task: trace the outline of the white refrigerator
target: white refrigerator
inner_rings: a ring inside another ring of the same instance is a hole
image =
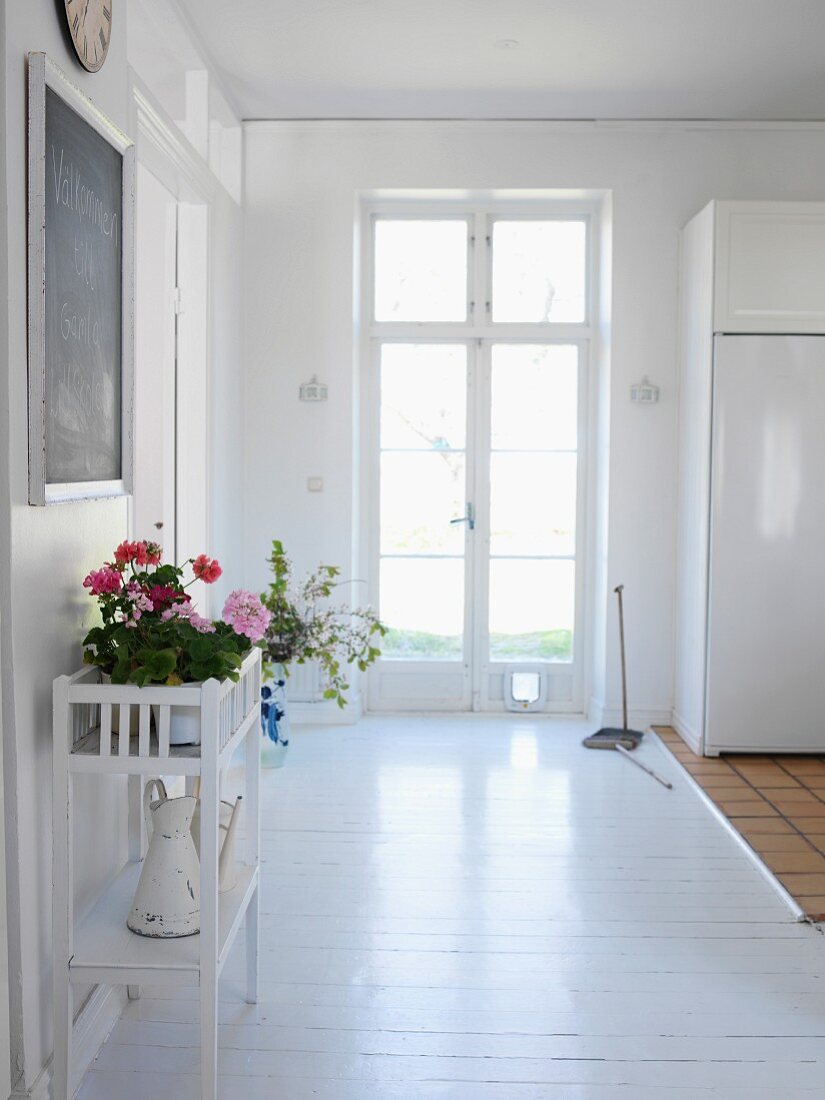
[[[716,335],[714,341],[711,441],[705,725],[705,751],[825,751],[825,336]]]

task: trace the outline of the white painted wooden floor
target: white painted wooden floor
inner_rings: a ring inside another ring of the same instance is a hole
[[[809,926],[796,924],[779,898],[653,742],[639,753],[675,781],[669,792],[616,754],[581,749],[584,722],[462,716],[366,719],[353,728],[297,729],[286,769],[265,774],[262,984],[258,1006],[243,1004],[241,944],[230,961],[222,990],[220,1071],[222,1100],[553,1100],[812,1099],[825,1095],[825,938]],[[145,993],[116,1027],[81,1089],[82,1100],[198,1100],[196,1004],[194,997]]]

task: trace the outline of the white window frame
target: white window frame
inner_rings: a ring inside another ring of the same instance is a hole
[[[360,337],[362,497],[363,501],[361,531],[370,602],[379,606],[380,521],[380,393],[378,369],[381,343],[452,342],[469,344],[468,372],[481,384],[468,387],[468,434],[475,425],[476,439],[467,441],[467,455],[489,453],[489,380],[492,346],[498,343],[574,344],[579,350],[578,464],[574,643],[571,662],[547,662],[547,713],[585,713],[593,642],[586,627],[591,584],[590,539],[592,499],[590,484],[596,419],[596,387],[593,377],[596,360],[599,272],[598,231],[601,204],[596,200],[528,199],[473,201],[458,199],[411,199],[363,201],[360,210]],[[375,320],[374,223],[381,218],[396,220],[468,219],[468,310],[465,322],[380,322]],[[582,220],[586,227],[585,313],[583,322],[492,322],[492,230],[495,220],[559,221]],[[442,709],[503,710],[503,673],[506,662],[489,661],[486,616],[475,614],[469,642],[474,651],[464,656],[468,671],[467,691],[461,705]],[[471,488],[477,511],[489,508],[489,466],[481,461],[470,474],[479,480]],[[475,580],[476,606],[486,608],[488,577],[482,568]],[[367,709],[377,709],[375,683],[381,672],[381,661],[368,676]],[[397,661],[398,667],[423,672],[433,662]],[[569,686],[553,690],[554,673],[560,682],[566,676]],[[481,557],[477,552],[465,565],[473,571]],[[465,607],[465,622],[472,611]],[[396,665],[391,657],[383,665]]]

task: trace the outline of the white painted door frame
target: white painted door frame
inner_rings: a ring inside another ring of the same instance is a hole
[[[214,202],[218,185],[203,161],[135,74],[130,72],[132,130],[137,136],[137,160],[162,182],[178,202],[178,248],[177,279],[180,297],[176,345],[177,358],[175,427],[176,443],[176,549],[178,560],[209,550],[211,539],[211,379],[212,375],[210,325],[213,279],[211,244],[213,236]],[[201,610],[210,614],[208,586],[198,585]]]
[[[371,603],[378,607],[380,471],[378,467],[380,402],[378,359],[380,342],[460,342],[468,346],[468,432],[468,499],[474,502],[484,530],[488,526],[489,478],[487,463],[473,458],[489,452],[489,381],[491,348],[498,343],[571,344],[579,349],[578,460],[574,649],[568,688],[563,685],[555,696],[551,686],[545,709],[556,714],[586,712],[592,642],[587,630],[592,568],[590,523],[594,502],[589,477],[594,455],[591,426],[594,422],[597,388],[592,377],[596,362],[599,272],[599,202],[538,199],[473,202],[458,198],[435,201],[365,201],[359,210],[361,271],[359,283],[360,367],[361,410],[360,423],[362,477],[361,540]],[[552,323],[541,327],[534,324],[498,323],[494,328],[488,323],[489,302],[479,302],[481,288],[491,289],[492,253],[489,242],[495,218],[535,220],[585,219],[587,226],[586,312],[584,324]],[[468,247],[468,288],[471,307],[466,323],[374,323],[372,313],[375,290],[372,256],[374,220],[381,217],[406,218],[468,218],[470,241]],[[483,615],[472,613],[471,599],[465,599],[465,633],[471,652],[465,652],[462,690],[451,698],[439,700],[439,710],[503,710],[500,691],[490,689],[498,677],[503,684],[504,662],[486,662],[487,625]],[[465,537],[465,590],[477,607],[487,606],[487,550],[479,536],[469,548]],[[366,709],[434,710],[432,699],[406,698],[388,706],[381,700],[379,679],[384,669],[381,661],[367,673]],[[437,675],[458,662],[404,661],[406,672]],[[553,665],[547,665],[551,684]]]

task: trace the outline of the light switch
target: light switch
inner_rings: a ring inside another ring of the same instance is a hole
[[[311,492],[319,492],[323,491],[323,477],[309,477],[307,480],[307,489]]]

